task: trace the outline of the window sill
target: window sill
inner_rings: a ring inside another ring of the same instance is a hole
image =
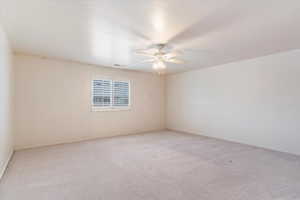
[[[127,111],[131,109],[131,107],[125,107],[117,108],[113,107],[112,109],[112,107],[106,108],[92,107],[91,110],[93,112],[104,112],[119,111]]]

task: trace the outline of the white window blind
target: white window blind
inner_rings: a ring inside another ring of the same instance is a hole
[[[128,82],[118,81],[113,81],[113,106],[121,107],[124,106],[128,106],[129,104],[129,84]]]
[[[109,80],[94,80],[93,83],[93,105],[99,107],[106,107],[111,106],[111,100],[112,102],[111,93],[112,93],[111,88],[111,81]]]
[[[117,109],[128,108],[130,103],[130,86],[129,81],[125,81],[103,80],[93,80],[92,85],[92,104],[94,108],[99,109]]]

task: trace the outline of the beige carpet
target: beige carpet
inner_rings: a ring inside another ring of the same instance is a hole
[[[59,145],[16,152],[0,184],[0,200],[6,200],[203,200],[300,200],[300,157],[266,150],[204,137],[172,132],[160,132],[146,134],[111,138],[64,145]]]

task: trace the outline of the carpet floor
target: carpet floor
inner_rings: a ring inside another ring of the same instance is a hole
[[[6,200],[296,200],[300,200],[300,157],[284,153],[276,152],[235,143],[199,136],[166,131],[136,135],[118,137],[68,144],[19,151],[15,153],[3,178],[0,183],[0,200]]]

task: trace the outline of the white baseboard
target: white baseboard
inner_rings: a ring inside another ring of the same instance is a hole
[[[259,145],[243,141],[236,140],[232,139],[226,138],[217,137],[208,135],[202,132],[191,131],[189,130],[177,129],[167,128],[167,130],[177,132],[188,134],[197,135],[201,135],[199,136],[210,138],[224,141],[241,144],[249,146],[266,150],[270,151],[274,151],[278,152],[285,153],[297,156],[300,156],[300,154],[299,152],[295,152],[287,151],[280,149],[268,146]]]
[[[72,138],[67,140],[61,140],[48,143],[44,143],[31,145],[26,145],[16,146],[14,147],[15,151],[19,151],[24,150],[37,148],[51,146],[66,144],[76,143],[81,142],[93,140],[110,138],[114,137],[118,137],[131,135],[148,133],[162,131],[166,130],[165,128],[162,128],[158,129],[137,131],[133,131],[128,133],[124,133],[120,134],[121,133],[116,133],[109,135],[98,136],[90,137],[84,137],[73,139]]]
[[[11,159],[13,155],[14,151],[11,151],[10,154],[7,159],[6,162],[5,162],[3,167],[2,168],[1,170],[0,168],[0,180],[1,180],[6,170]]]

